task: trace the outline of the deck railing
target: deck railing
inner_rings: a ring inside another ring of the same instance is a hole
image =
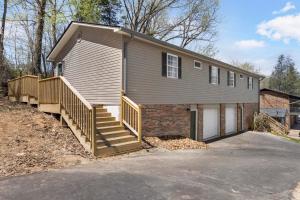
[[[60,84],[61,80],[60,77],[53,77],[51,78],[50,78],[39,80],[38,91],[39,89],[38,96],[38,100],[40,104],[59,104],[59,96]]]
[[[127,97],[123,95],[121,97],[121,123],[122,123],[136,135],[137,135],[139,142],[141,142],[142,138],[141,132],[142,130],[142,117],[141,106],[135,103]]]
[[[90,142],[92,151],[95,152],[95,147],[96,125],[95,127],[96,119],[96,113],[95,108],[81,96],[77,90],[73,87],[71,85],[64,77],[60,77],[60,83],[61,83],[59,91],[60,91],[60,96],[59,100],[61,107],[65,109],[65,110],[76,124],[77,126],[81,131],[83,135],[85,135],[87,141]]]
[[[81,132],[81,135],[85,136],[87,142],[90,142],[92,152],[95,153],[96,149],[95,150],[96,127],[95,125],[96,121],[96,108],[84,99],[74,87],[63,77],[55,77],[39,80],[38,77],[32,76],[25,76],[8,81],[9,92],[9,96],[13,96],[18,98],[23,95],[26,95],[34,97],[37,99],[39,104],[58,104],[59,108],[65,110],[66,114],[68,114],[70,118]]]
[[[8,81],[8,96],[13,96],[18,98],[22,96],[27,96],[32,97],[37,99],[38,97],[38,78],[37,76],[27,75],[25,76],[14,79]]]

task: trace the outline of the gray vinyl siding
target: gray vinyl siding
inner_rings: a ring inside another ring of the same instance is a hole
[[[64,60],[64,77],[70,82],[73,87],[77,89],[82,96],[89,102],[93,104],[119,104],[120,99],[122,60],[122,35],[116,34],[109,30],[102,30],[95,28],[85,28],[81,27],[76,33],[66,46],[58,61]],[[77,41],[78,36],[81,32],[82,37],[81,42]]]
[[[198,104],[203,103],[207,104],[214,103],[258,103],[258,89],[259,82],[257,78],[253,78],[253,90],[248,90],[247,85],[247,75],[244,74],[244,79],[239,79],[240,72],[236,74],[237,84],[235,88],[227,86],[227,69],[220,67],[220,85],[213,85],[209,84],[209,63],[203,63],[204,65],[202,70],[196,69],[194,67],[194,59],[201,61],[203,61],[198,59],[164,49],[164,48],[140,41],[133,40],[128,43],[127,80],[127,85],[126,90],[127,96],[137,103],[142,104]],[[162,58],[162,52],[168,52],[180,56],[182,59],[182,79],[172,79],[161,76]]]

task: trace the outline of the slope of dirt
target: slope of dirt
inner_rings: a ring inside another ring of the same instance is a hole
[[[15,103],[12,103],[4,99],[0,99],[0,176],[7,176],[27,174],[29,173],[46,170],[50,168],[59,168],[87,162],[93,158],[88,152],[86,152],[69,129],[61,127],[59,121],[49,114],[41,113],[37,109],[27,105]]]

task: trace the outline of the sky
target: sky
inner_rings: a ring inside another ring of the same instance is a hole
[[[298,71],[300,71],[300,0],[294,0],[290,1],[282,0],[220,0],[220,23],[218,29],[219,33],[215,44],[218,50],[217,58],[229,63],[234,61],[243,62],[249,62],[253,64],[259,69],[261,73],[267,76],[271,74],[278,57],[281,54],[288,55],[295,61]]]

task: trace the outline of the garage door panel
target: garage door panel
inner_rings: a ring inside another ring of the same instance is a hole
[[[237,132],[237,108],[236,104],[227,104],[225,110],[225,132],[227,135],[232,134]]]
[[[217,105],[206,105],[208,106],[204,106],[203,113],[203,139],[206,139],[215,137],[219,135],[219,113],[219,106]]]

